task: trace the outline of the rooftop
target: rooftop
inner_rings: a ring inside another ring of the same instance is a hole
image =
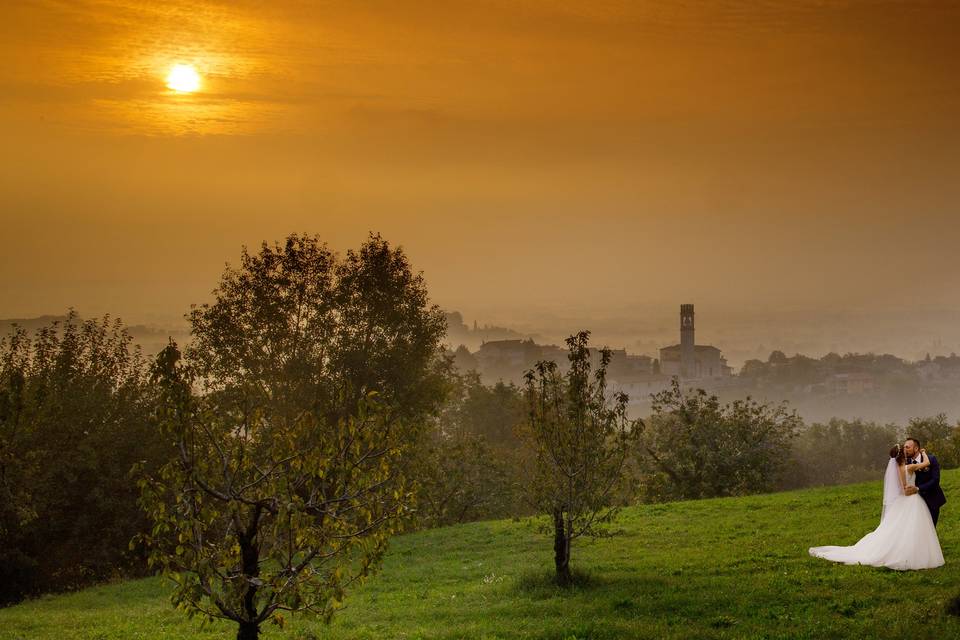
[[[714,346],[710,345],[695,345],[695,350],[702,351],[720,351],[720,349]],[[671,350],[678,350],[682,347],[679,343],[665,347],[661,347],[660,351]]]

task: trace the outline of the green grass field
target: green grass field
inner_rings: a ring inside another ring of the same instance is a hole
[[[808,556],[809,545],[851,544],[877,524],[880,508],[880,482],[749,497],[642,506],[625,510],[617,524],[620,536],[575,542],[572,565],[593,577],[589,584],[563,592],[541,578],[552,566],[552,542],[528,520],[472,523],[401,536],[393,540],[381,573],[348,596],[346,608],[327,626],[315,620],[293,618],[283,631],[267,625],[263,637],[305,640],[316,638],[649,638],[831,638],[960,637],[960,618],[946,614],[946,603],[960,592],[960,470],[944,473],[942,483],[950,501],[943,510],[938,530],[947,565],[935,570],[907,572],[835,564]],[[72,594],[42,598],[0,611],[0,639],[89,640],[233,638],[236,627],[225,623],[203,626],[171,608],[163,580],[154,578],[92,588]]]

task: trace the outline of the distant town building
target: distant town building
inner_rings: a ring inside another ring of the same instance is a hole
[[[559,372],[565,372],[569,367],[569,352],[566,346],[536,344],[531,338],[485,341],[476,353],[471,355],[477,369],[488,383],[499,379],[521,383],[525,372],[533,368],[537,362],[543,360],[557,362]],[[654,360],[648,355],[628,354],[625,349],[610,349],[611,357],[607,367],[607,379],[609,387],[619,389],[626,385],[641,383],[644,390],[656,379],[661,378],[654,370]],[[590,346],[591,367],[594,371],[599,367],[601,358],[600,347]],[[458,367],[461,362],[458,351]],[[462,361],[469,362],[465,356]]]
[[[666,376],[676,376],[682,379],[724,378],[732,375],[732,370],[719,348],[709,345],[695,345],[694,304],[682,304],[680,311],[680,343],[661,348],[659,361],[660,373]]]
[[[834,373],[829,376],[826,381],[826,387],[829,392],[838,395],[843,395],[860,394],[873,391],[877,388],[876,380],[874,376],[865,372],[851,372],[847,373]]]
[[[684,303],[681,307],[681,340],[679,344],[661,348],[658,361],[647,355],[627,353],[626,348],[612,349],[606,377],[609,392],[627,392],[633,404],[646,402],[651,394],[669,387],[671,377],[677,376],[685,380],[697,380],[711,387],[728,384],[734,380],[733,372],[719,349],[712,345],[695,345],[694,306]],[[569,368],[568,351],[566,346],[550,345],[539,345],[531,339],[485,340],[474,354],[457,350],[457,367],[473,365],[487,384],[500,380],[522,384],[524,373],[535,366],[538,361],[549,360],[556,362],[561,373]],[[600,364],[601,352],[597,346],[590,346],[591,367],[596,370]]]
[[[540,356],[540,347],[531,339],[526,340],[518,339],[499,340],[485,341],[475,355],[477,362],[484,371],[503,370],[520,371],[531,362],[535,362]]]
[[[500,380],[521,384],[526,371],[533,368],[539,360],[552,360],[556,362],[559,370],[563,371],[568,367],[567,349],[553,345],[538,345],[531,339],[503,339],[483,342],[474,356],[478,371],[488,384]]]
[[[650,356],[635,354],[628,354],[625,349],[610,349],[611,356],[607,370],[607,377],[629,378],[637,376],[649,376],[653,371],[653,360]],[[599,367],[601,359],[601,350],[596,347],[590,347],[590,353],[591,367],[595,370]]]

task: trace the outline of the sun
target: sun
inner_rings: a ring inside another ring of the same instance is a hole
[[[200,88],[201,80],[200,76],[193,65],[186,64],[175,64],[171,69],[166,79],[166,86],[174,91],[181,93],[191,93],[196,91]]]

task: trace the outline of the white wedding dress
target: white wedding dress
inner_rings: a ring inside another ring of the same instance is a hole
[[[810,555],[841,563],[882,566],[898,570],[928,569],[943,566],[944,559],[932,518],[925,502],[919,494],[904,495],[899,483],[896,461],[891,458],[885,478],[883,512],[880,524],[875,530],[867,534],[852,546],[830,546],[810,547]],[[915,486],[915,473],[911,472],[906,474],[906,486]]]

